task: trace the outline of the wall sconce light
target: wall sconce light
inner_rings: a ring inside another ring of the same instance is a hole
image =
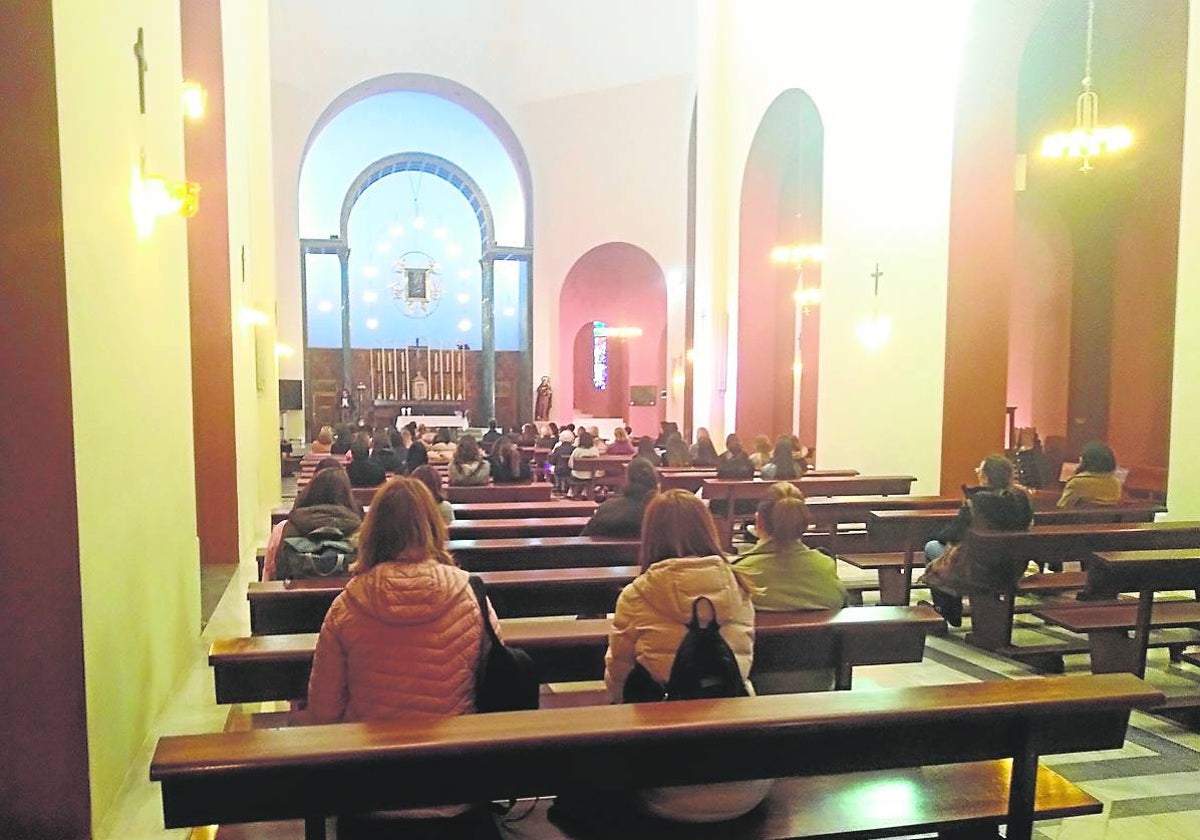
[[[244,326],[267,326],[270,322],[270,316],[262,310],[252,307],[242,307],[239,313],[239,321]]]
[[[771,250],[771,261],[778,264],[788,264],[800,267],[805,263],[819,263],[824,261],[827,253],[825,247],[819,244],[804,244],[806,245],[778,246]]]
[[[295,350],[291,345],[283,343],[277,343],[275,347],[276,357],[279,358],[290,358],[295,355]]]
[[[195,216],[198,211],[198,202],[200,187],[198,183],[187,181],[177,181],[156,175],[146,175],[142,166],[134,166],[132,176],[130,198],[135,224],[140,236],[147,237],[152,233],[157,219],[164,216],[177,215],[187,218]]]
[[[206,90],[199,82],[183,82],[182,93],[182,103],[183,113],[186,118],[195,121],[202,119],[206,113],[207,95]]]
[[[643,334],[642,328],[638,327],[616,327],[600,326],[593,329],[593,332],[596,337],[603,337],[615,339],[621,339],[640,338]]]

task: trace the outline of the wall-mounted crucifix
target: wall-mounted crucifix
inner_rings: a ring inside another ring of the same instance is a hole
[[[139,108],[142,115],[146,115],[145,75],[149,68],[145,56],[144,30],[140,26],[137,31],[137,39],[132,49],[137,62],[139,95]]]

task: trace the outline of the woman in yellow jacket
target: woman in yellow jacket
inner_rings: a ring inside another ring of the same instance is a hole
[[[1122,496],[1122,486],[1115,474],[1117,465],[1114,453],[1108,446],[1101,442],[1093,441],[1083,447],[1078,471],[1066,484],[1057,503],[1057,507],[1064,508],[1080,505],[1114,505],[1120,503]]]
[[[675,657],[693,615],[693,602],[702,595],[712,602],[721,635],[734,655],[748,691],[752,690],[748,678],[752,664],[754,612],[750,588],[723,555],[713,520],[703,502],[684,490],[671,490],[656,497],[646,508],[640,558],[642,573],[623,590],[618,600],[605,661],[605,683],[612,702],[623,702],[625,683],[638,665],[661,687],[667,684]],[[636,797],[639,807],[659,817],[686,822],[714,822],[736,818],[756,807],[769,792],[771,779],[724,784],[642,790]]]

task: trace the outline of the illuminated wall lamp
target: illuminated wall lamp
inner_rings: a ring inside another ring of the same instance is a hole
[[[604,326],[594,328],[594,335],[598,337],[605,337],[615,339],[621,339],[640,338],[643,334],[643,330],[639,327],[612,327]]]
[[[189,181],[177,181],[156,175],[145,175],[140,166],[135,166],[132,175],[130,198],[136,229],[142,237],[147,237],[152,233],[157,219],[167,216],[177,215],[187,218],[195,216],[198,211],[200,184]]]
[[[202,119],[205,115],[207,102],[207,93],[205,89],[200,83],[188,81],[183,83],[181,96],[183,113],[186,118],[194,121]]]
[[[771,250],[771,261],[778,264],[800,265],[804,263],[819,263],[825,260],[827,252],[823,245],[815,244],[802,245],[778,246]]]
[[[283,343],[277,343],[275,346],[275,350],[276,358],[292,358],[295,354],[295,350],[291,345]]]
[[[239,321],[242,326],[267,326],[270,322],[270,316],[262,310],[252,307],[242,307],[239,313]]]

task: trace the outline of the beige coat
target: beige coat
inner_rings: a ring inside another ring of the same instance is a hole
[[[324,620],[317,643],[309,683],[307,721],[328,722],[380,719],[412,715],[453,715],[474,712],[474,693],[483,631],[479,609],[466,571],[430,560],[417,563],[384,562],[351,579],[344,592],[336,598]]]
[[[743,678],[748,678],[752,663],[755,613],[749,590],[728,562],[720,556],[667,559],[658,562],[624,588],[618,600],[606,658],[605,681],[611,701],[620,702],[625,681],[636,663],[640,663],[659,684],[666,684],[678,648],[687,630],[686,625],[691,619],[693,601],[703,594],[713,601],[722,636],[735,655]]]

